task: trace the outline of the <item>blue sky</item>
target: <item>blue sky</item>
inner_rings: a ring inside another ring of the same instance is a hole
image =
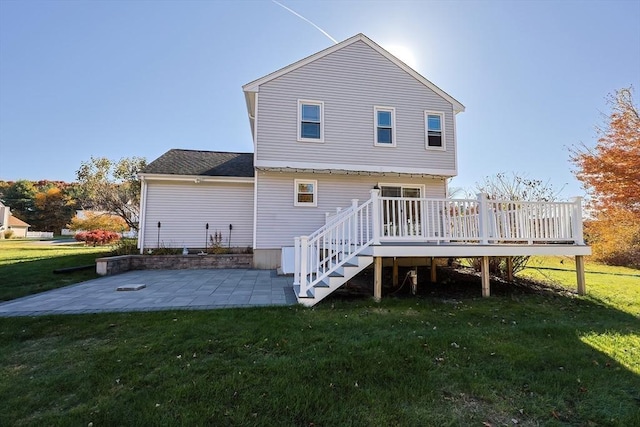
[[[332,45],[332,41],[308,23],[269,0],[245,1],[0,1],[0,179],[56,179],[72,181],[80,162],[96,155],[111,158],[142,156],[152,161],[170,148],[252,152],[251,136],[241,85]],[[452,185],[469,188],[486,176],[510,171],[554,184],[564,198],[584,193],[572,174],[567,147],[578,143],[595,144],[595,126],[603,123],[606,95],[631,84],[640,91],[640,1],[301,1],[281,0],[283,4],[309,19],[339,41],[362,32],[384,47],[401,47],[413,56],[400,58],[413,63],[415,69],[465,105],[467,111],[458,115],[459,174]]]

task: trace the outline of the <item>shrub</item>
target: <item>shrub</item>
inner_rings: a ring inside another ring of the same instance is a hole
[[[137,240],[128,238],[121,238],[116,244],[112,252],[113,255],[132,255],[139,254],[139,250],[137,247]]]
[[[100,213],[88,212],[85,218],[83,219],[77,217],[73,218],[71,222],[68,226],[70,230],[100,230],[116,232],[120,232],[130,230],[124,219],[116,215],[105,213]]]
[[[91,231],[77,233],[74,237],[76,241],[84,241],[86,245],[91,244],[94,246],[99,245],[109,244],[119,240],[120,238],[119,234],[111,231],[101,230],[93,230]]]
[[[12,230],[5,230],[3,234],[5,239],[9,239],[13,237],[14,231]]]
[[[640,216],[628,210],[618,209],[610,209],[605,212],[599,214],[596,218],[585,223],[585,241],[593,248],[593,259],[611,265],[634,267],[640,267]]]

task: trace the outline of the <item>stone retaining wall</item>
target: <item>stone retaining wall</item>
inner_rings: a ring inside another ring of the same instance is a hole
[[[112,275],[132,270],[165,269],[211,269],[234,268],[253,268],[253,254],[221,254],[219,255],[128,255],[100,258],[96,260],[96,272],[100,275]]]

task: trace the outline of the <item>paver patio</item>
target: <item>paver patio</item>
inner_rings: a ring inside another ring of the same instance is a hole
[[[230,269],[207,269],[205,270],[156,270],[132,271],[112,276],[104,277],[6,302],[0,304],[0,313],[1,317],[108,312],[149,311],[179,309],[204,309],[297,304],[292,285],[293,277],[278,276],[274,270]],[[119,286],[130,286],[144,283],[145,288],[134,291],[115,291]]]

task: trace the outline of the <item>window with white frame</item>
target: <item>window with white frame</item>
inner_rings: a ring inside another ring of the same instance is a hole
[[[431,112],[427,111],[425,114],[426,138],[426,148],[445,149],[444,130],[444,114],[439,112]]]
[[[375,124],[374,135],[374,145],[379,146],[396,146],[395,129],[395,108],[389,107],[374,107],[374,120]]]
[[[324,142],[323,118],[324,112],[324,103],[319,101],[298,100],[298,141]]]
[[[294,182],[295,186],[295,195],[294,206],[310,206],[314,207],[317,206],[317,180],[298,180],[297,178]]]

